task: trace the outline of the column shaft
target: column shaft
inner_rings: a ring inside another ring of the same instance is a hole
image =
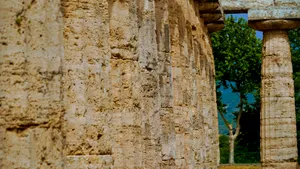
[[[261,106],[261,161],[263,165],[263,168],[296,168],[297,154],[296,125],[295,109],[294,90],[294,83],[292,77],[292,68],[291,55],[287,31],[281,30],[264,31],[263,47],[262,70]]]

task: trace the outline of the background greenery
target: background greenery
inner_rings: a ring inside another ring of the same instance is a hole
[[[298,152],[298,162],[300,162],[300,119],[300,28],[297,28],[297,29],[289,31],[289,37],[291,49],[292,56],[293,70],[294,83],[295,91],[295,98],[296,114],[297,130],[297,134]]]
[[[259,163],[260,159],[260,152],[259,148],[260,144],[260,98],[259,94],[260,84],[261,50],[261,40],[255,36],[255,31],[247,26],[247,22],[244,18],[236,19],[230,16],[225,22],[225,28],[218,32],[212,34],[212,40],[216,69],[216,74],[218,111],[225,113],[225,116],[234,122],[238,109],[239,95],[243,94],[243,104],[242,108],[243,112],[241,119],[241,133],[237,139],[235,151],[235,163]],[[300,148],[300,28],[289,31],[289,38],[291,43],[291,47],[295,86],[295,97],[296,105],[298,149]],[[220,163],[228,163],[229,151],[228,137],[226,128],[221,126],[220,129],[221,133],[219,138],[220,144]],[[224,89],[229,89],[234,93],[239,94],[234,99],[236,102],[233,107],[224,101],[224,93]],[[239,83],[239,88],[237,87],[236,83]]]

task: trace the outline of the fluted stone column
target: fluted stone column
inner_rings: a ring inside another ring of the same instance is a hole
[[[263,44],[262,69],[261,73],[262,75],[261,98],[261,115],[260,119],[261,125],[261,161],[264,169],[280,169],[284,168],[295,169],[297,165],[297,151],[296,128],[295,106],[294,91],[294,84],[292,76],[292,65],[290,48],[287,30],[296,27],[297,23],[298,22],[282,20],[269,20],[252,23],[250,24],[253,28],[264,31]]]

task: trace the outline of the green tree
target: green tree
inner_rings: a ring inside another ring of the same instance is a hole
[[[292,58],[293,70],[294,85],[295,91],[295,100],[296,114],[297,130],[297,134],[298,150],[300,150],[300,28],[297,29],[289,31],[289,37],[291,49]],[[300,161],[300,151],[298,151],[298,161]]]
[[[245,112],[241,118],[240,122],[241,124],[241,132],[237,139],[238,144],[236,148],[236,156],[237,154],[236,162],[239,163],[259,163],[260,161],[260,94],[259,90],[255,91],[254,98],[255,98],[255,102],[246,106],[245,111]]]
[[[257,38],[255,31],[248,26],[247,21],[242,18],[237,20],[232,17],[227,18],[225,22],[225,28],[219,32],[213,33],[211,37],[215,60],[216,73],[218,104],[218,109],[219,113],[227,127],[229,132],[229,144],[230,150],[229,163],[234,163],[234,153],[235,141],[240,132],[240,120],[242,115],[249,103],[247,96],[247,94],[258,90],[260,86],[260,78],[261,60],[260,62],[261,54],[261,40]],[[222,95],[219,89],[222,85],[226,88],[230,87],[233,91],[239,95],[239,103],[237,107],[238,110],[235,112],[236,118],[236,126],[228,122],[224,115],[226,112],[224,108],[226,105],[222,103],[221,99]]]
[[[227,135],[220,135],[219,138],[220,155],[220,162],[221,164],[228,163],[229,159],[229,147],[228,143],[229,139]]]

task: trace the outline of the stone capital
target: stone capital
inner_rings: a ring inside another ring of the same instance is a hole
[[[207,23],[207,28],[209,33],[217,32],[218,31],[223,29],[224,27],[224,23],[209,23],[208,25]]]
[[[299,27],[300,25],[300,20],[289,20],[282,19],[278,20],[264,20],[258,21],[260,20],[250,21],[248,22],[249,26],[256,30],[264,31],[269,30],[286,30],[295,29]]]
[[[286,5],[275,6],[263,7],[253,8],[248,10],[248,18],[249,26],[257,30],[265,31],[266,30],[287,30],[294,29],[300,26],[300,7],[298,3],[297,2],[295,6],[284,4]]]

